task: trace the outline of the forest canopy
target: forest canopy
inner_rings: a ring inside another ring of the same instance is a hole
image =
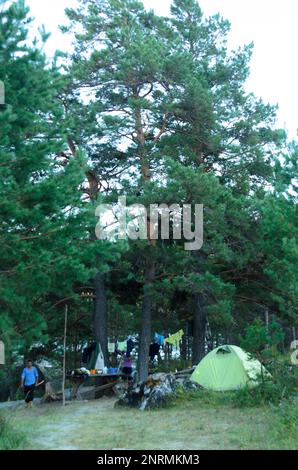
[[[196,364],[210,347],[228,342],[237,345],[246,328],[259,320],[274,319],[286,333],[281,347],[289,347],[297,321],[298,252],[297,239],[297,142],[288,140],[286,132],[276,126],[276,108],[245,90],[253,48],[252,43],[231,52],[226,45],[231,24],[219,15],[206,18],[196,0],[173,0],[170,16],[163,17],[145,9],[142,2],[134,0],[80,0],[77,8],[65,10],[70,23],[61,30],[74,38],[73,52],[57,51],[54,59],[48,59],[43,50],[49,35],[41,29],[41,37],[31,42],[29,32],[32,21],[29,10],[22,0],[11,3],[0,0],[0,79],[5,85],[5,98],[0,106],[0,339],[5,343],[7,367],[22,356],[56,358],[61,356],[65,304],[69,309],[69,363],[76,365],[81,348],[90,340],[99,341],[108,364],[108,338],[123,339],[132,334],[139,334],[139,376],[144,379],[148,373],[148,350],[154,331],[166,335],[183,329],[191,352],[191,363]],[[128,205],[141,204],[146,208],[153,204],[204,205],[204,241],[200,250],[186,251],[181,239],[100,240],[95,235],[96,218],[95,211],[99,204],[114,204],[124,195]]]

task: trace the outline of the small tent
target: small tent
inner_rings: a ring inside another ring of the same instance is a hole
[[[98,369],[103,370],[105,366],[104,361],[104,359],[101,347],[99,343],[96,343],[95,347],[91,354],[90,358],[88,362],[87,368],[90,369]]]
[[[251,387],[258,385],[260,375],[263,374],[268,377],[270,375],[261,364],[259,361],[253,358],[239,347],[232,345],[226,345],[215,348],[203,358],[195,369],[190,379],[203,387],[210,390],[219,391],[237,390],[246,386]]]

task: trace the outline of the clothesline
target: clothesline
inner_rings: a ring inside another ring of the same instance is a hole
[[[171,333],[168,338],[163,335],[156,332],[154,336],[154,342],[158,344],[162,347],[166,344],[168,344],[172,345],[175,349],[179,349],[179,345],[182,338],[184,334],[184,332],[182,329],[177,332],[171,335]],[[125,352],[127,349],[127,342],[131,340],[129,338],[128,340],[111,342],[108,343],[108,349],[109,353],[114,353],[116,349],[121,352]]]
[[[165,339],[165,343],[173,345],[175,349],[179,349],[179,345],[182,338],[184,334],[184,332],[181,328],[181,330]]]

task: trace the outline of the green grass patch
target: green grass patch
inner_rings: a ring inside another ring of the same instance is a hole
[[[284,402],[277,406],[236,407],[231,400],[230,394],[212,393],[202,390],[178,396],[173,404],[163,409],[144,411],[114,407],[115,400],[106,398],[84,402],[74,402],[63,409],[61,405],[37,406],[30,411],[21,407],[15,410],[6,411],[7,416],[11,415],[14,430],[27,436],[26,442],[10,442],[9,448],[20,448],[23,444],[25,449],[44,449],[55,450],[69,449],[93,450],[122,448],[139,450],[162,449],[174,450],[233,449],[298,449],[297,416],[297,403]]]
[[[13,423],[14,422],[10,419],[1,415],[0,416],[0,450],[22,449],[25,444],[26,439],[24,433],[19,431]]]

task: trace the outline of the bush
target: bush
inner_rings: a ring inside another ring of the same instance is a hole
[[[260,376],[260,385],[253,388],[246,387],[237,391],[221,392],[217,392],[211,391],[201,388],[197,390],[186,392],[182,389],[178,390],[176,403],[185,400],[189,401],[194,400],[203,405],[217,407],[215,406],[229,405],[235,407],[256,407],[266,405],[272,405],[276,406],[290,399],[298,394],[298,367],[288,364],[284,360],[279,361],[274,361],[266,365],[266,369],[270,372],[272,378],[263,380],[263,382]]]
[[[197,405],[216,407],[231,403],[231,397],[234,392],[217,392],[208,390],[201,388],[196,389],[198,390],[186,391],[183,387],[179,386],[176,391],[175,396],[174,405],[178,405],[186,401],[188,402],[193,402]]]
[[[266,369],[271,373],[271,379],[260,377],[260,385],[253,389],[243,389],[236,393],[236,404],[238,401],[239,406],[256,406],[266,404],[272,404],[277,405],[285,399],[289,399],[298,392],[298,368],[288,363],[290,359],[281,357],[278,352],[278,347],[283,341],[284,337],[284,333],[281,326],[275,317],[273,316],[270,324],[266,327],[259,318],[246,328],[246,333],[241,342],[242,347],[256,357],[263,363],[265,363]]]
[[[279,406],[273,406],[274,419],[271,431],[272,438],[280,442],[292,440],[296,444],[298,440],[298,422],[297,418],[298,414],[298,404],[297,400],[288,400],[280,403]]]
[[[18,431],[12,426],[11,422],[7,420],[8,419],[0,415],[0,450],[16,450],[22,448],[25,441],[25,437],[22,433]]]
[[[278,384],[274,384],[273,382],[266,381],[255,388],[249,388],[247,387],[235,392],[233,396],[232,402],[235,407],[251,407],[260,406],[268,404],[278,404],[282,398],[282,390]]]
[[[267,364],[266,369],[271,373],[271,378],[262,381],[260,377],[260,385],[254,388],[245,388],[235,392],[233,396],[233,402],[235,406],[246,407],[268,405],[278,405],[282,402],[295,396],[298,391],[298,372],[297,367],[288,364],[283,361],[275,361]]]

